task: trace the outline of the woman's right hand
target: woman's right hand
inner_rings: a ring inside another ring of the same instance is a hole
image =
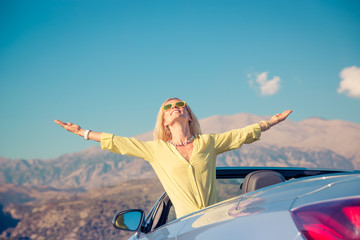
[[[292,110],[287,110],[282,113],[279,113],[271,117],[272,118],[268,121],[271,126],[273,126],[283,121],[288,117],[291,112],[292,114]]]
[[[55,120],[54,122],[61,126],[68,131],[78,135],[84,138],[85,130],[80,127],[80,126],[76,124],[72,124],[71,122],[66,123],[59,120]],[[102,133],[98,132],[90,131],[87,136],[89,137],[87,139],[93,140],[99,142],[101,141],[101,137]]]
[[[78,135],[83,136],[84,129],[83,131],[83,128],[82,130],[80,126],[76,124],[72,124],[71,122],[66,123],[59,120],[55,120],[54,122],[66,129],[68,131]]]

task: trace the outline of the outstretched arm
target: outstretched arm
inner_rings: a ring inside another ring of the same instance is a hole
[[[260,122],[259,124],[261,128],[261,131],[265,131],[269,129],[271,127],[285,120],[289,115],[292,111],[293,110],[287,110],[282,113],[279,113],[271,117],[271,119],[267,122],[269,125],[266,124],[266,122]]]
[[[70,122],[66,123],[58,120],[53,121],[68,131],[78,135],[82,137],[84,137],[86,130],[82,129],[79,125],[73,124]],[[100,142],[101,138],[101,133],[99,132],[88,131],[88,139]]]

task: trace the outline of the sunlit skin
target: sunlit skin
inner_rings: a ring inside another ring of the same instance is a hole
[[[186,107],[180,108],[174,104],[170,110],[164,112],[164,126],[169,128],[171,132],[172,136],[171,142],[176,144],[180,144],[185,142],[186,140],[191,138],[189,123],[191,120],[188,112]],[[177,149],[185,159],[190,160],[193,150],[193,143],[190,143],[184,146],[176,146]],[[268,121],[271,126],[273,126],[285,120],[292,111],[288,110],[281,113],[275,115]],[[168,101],[163,105],[171,103],[175,103],[182,100],[178,99],[172,99]],[[260,123],[261,130],[264,131],[266,130],[266,126],[262,123]]]
[[[191,138],[190,127],[191,118],[186,107],[178,107],[174,104],[168,111],[164,111],[164,121],[163,123],[165,127],[169,128],[172,136],[171,142],[175,144],[179,144],[183,143]],[[66,123],[59,120],[54,121],[68,131],[83,137],[86,131],[78,125],[70,122]],[[191,157],[193,150],[193,143],[190,143],[183,146],[176,146],[176,148],[183,157],[189,161]],[[273,126],[283,121],[288,117],[292,110],[287,110],[282,113],[279,113],[271,117],[268,123]],[[101,132],[97,132],[91,131],[89,134],[89,139],[100,142],[101,138]],[[182,100],[178,99],[172,99],[163,104],[165,105],[169,103],[175,103]],[[260,122],[261,131],[267,130],[265,123]]]
[[[85,133],[85,129],[82,129],[79,125],[71,123],[71,122],[66,123],[62,121],[58,120],[53,121],[58,124],[68,131],[83,137]],[[92,140],[99,142],[100,142],[101,138],[101,134],[102,133],[98,132],[91,131],[89,135],[89,139]]]
[[[171,142],[177,144],[183,143],[191,138],[190,128],[189,123],[191,119],[186,107],[178,107],[174,104],[170,110],[164,112],[164,123],[163,121],[164,126],[169,128],[171,132],[172,136]],[[193,142],[183,146],[175,146],[179,152],[185,159],[189,161],[191,157],[193,150]],[[171,103],[175,103],[181,101],[180,99],[172,99],[167,101],[164,105]]]
[[[54,121],[68,131],[88,139],[102,142],[104,149],[110,150],[116,153],[141,157],[148,160],[152,165],[175,207],[177,217],[183,216],[192,212],[216,203],[216,187],[215,162],[217,153],[241,147],[242,143],[246,142],[250,143],[256,140],[260,137],[260,130],[265,131],[280,122],[285,120],[291,112],[291,109],[272,116],[269,121],[262,121],[251,125],[246,128],[231,131],[222,135],[201,135],[199,124],[195,116],[188,105],[180,99],[175,98],[171,98],[164,103],[158,113],[154,133],[154,141],[146,143],[138,140],[101,133],[83,129],[78,125],[70,122],[66,123],[58,120]],[[164,108],[167,105],[171,105]]]

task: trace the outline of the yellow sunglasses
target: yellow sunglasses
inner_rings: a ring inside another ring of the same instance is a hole
[[[180,108],[182,108],[186,106],[186,102],[184,101],[179,101],[179,102],[167,104],[164,106],[163,105],[163,110],[166,111],[170,110],[174,105]]]

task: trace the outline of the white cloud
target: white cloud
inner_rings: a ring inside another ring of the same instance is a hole
[[[280,77],[275,75],[272,79],[268,79],[268,72],[264,72],[259,74],[254,74],[256,78],[254,83],[254,79],[250,79],[249,83],[250,87],[255,89],[256,90],[260,90],[261,95],[264,96],[275,95],[273,94],[277,93],[280,87]],[[248,74],[246,77],[251,78],[252,74]]]
[[[355,67],[357,66],[351,66],[353,67],[348,67],[343,69],[340,73],[341,80],[339,85],[341,86],[337,89],[338,93],[344,93],[349,97],[360,98],[360,68]]]

